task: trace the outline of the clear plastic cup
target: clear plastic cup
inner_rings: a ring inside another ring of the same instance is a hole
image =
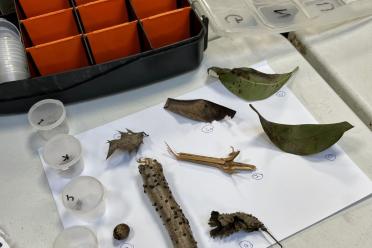
[[[88,228],[83,226],[76,226],[74,227],[68,228],[62,231],[57,237],[54,242],[53,247],[54,248],[98,248],[98,241],[96,236],[95,233]]]
[[[0,228],[0,248],[10,248],[12,244],[9,239],[9,237],[6,233],[5,231]]]
[[[92,177],[88,176],[82,176],[74,179],[68,184],[64,188],[62,193],[62,197],[63,205],[71,212],[80,218],[87,221],[93,221],[100,217],[104,214],[105,210],[104,189],[103,185],[96,179]]]
[[[42,154],[43,159],[47,165],[56,170],[56,171],[60,176],[68,178],[74,177],[80,175],[84,168],[84,164],[82,156],[82,147],[80,141],[74,137],[70,135],[66,134],[60,134],[50,139],[45,145]]]
[[[50,99],[45,99],[34,104],[30,109],[28,113],[28,119],[30,123],[40,134],[43,138],[47,140],[58,134],[67,134],[69,131],[68,125],[66,121],[66,113],[65,108],[62,102],[58,100]]]

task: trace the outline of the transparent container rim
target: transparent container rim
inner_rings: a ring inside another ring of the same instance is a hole
[[[93,210],[101,204],[104,200],[105,193],[105,189],[103,185],[97,178],[90,176],[80,176],[71,180],[66,186],[67,186],[73,183],[77,180],[83,178],[88,178],[98,183],[99,187],[100,187],[102,192],[98,201],[97,202],[88,212]],[[63,192],[62,195],[62,203],[64,198],[63,197]],[[72,210],[71,208],[71,211],[75,211],[77,210]]]
[[[18,29],[15,25],[4,18],[0,18],[0,28],[6,28],[4,29],[9,30],[13,33],[17,35],[18,39],[20,38],[20,33]]]
[[[56,238],[53,243],[53,248],[55,247],[57,241],[62,233],[66,230],[83,229],[89,233],[92,237],[94,237],[95,244],[96,244],[98,248],[98,240],[96,235],[95,232],[94,232],[89,228],[86,226],[80,225],[78,226],[74,226],[67,228],[64,229]]]
[[[42,131],[48,131],[57,127],[62,124],[66,117],[66,111],[64,106],[62,102],[58,100],[54,99],[44,99],[34,104],[30,109],[28,113],[28,119],[30,124],[36,129]],[[57,105],[62,107],[62,113],[59,119],[54,123],[50,125],[46,126],[39,126],[32,122],[31,118],[31,114],[38,108],[42,105],[46,104],[48,103],[53,103]]]
[[[58,134],[49,140],[48,140],[43,149],[43,158],[46,163],[50,166],[50,163],[48,163],[45,159],[45,155],[44,155],[47,145],[53,142],[58,139],[68,137],[68,138],[72,138],[77,141],[77,142],[79,146],[79,155],[69,162],[65,164],[64,165],[64,169],[59,169],[63,171],[64,171],[69,169],[72,165],[76,163],[81,159],[82,155],[82,146],[80,141],[72,135],[68,134]],[[56,168],[52,166],[51,166],[51,167]]]

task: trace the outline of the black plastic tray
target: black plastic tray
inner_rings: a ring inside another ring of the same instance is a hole
[[[166,46],[156,49],[144,49],[145,51],[139,54],[124,58],[100,64],[93,65],[66,72],[45,76],[37,76],[29,79],[21,80],[0,84],[0,114],[6,114],[24,112],[28,110],[34,103],[42,99],[51,98],[58,99],[66,103],[70,103],[115,93],[146,85],[158,81],[195,69],[200,65],[203,57],[203,51],[207,48],[208,36],[208,19],[204,17],[200,19],[193,10],[191,12],[190,21],[191,37],[185,40]],[[143,47],[147,44],[141,44]]]

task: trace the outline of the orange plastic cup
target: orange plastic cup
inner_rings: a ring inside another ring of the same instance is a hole
[[[127,8],[124,0],[102,0],[82,5],[77,8],[83,23],[86,32],[90,32],[101,29],[116,25],[123,23],[128,22]]]
[[[79,34],[77,23],[76,23],[72,8],[68,9],[62,10],[38,16],[23,20],[21,22],[24,26],[33,44],[33,45],[37,45],[57,40],[71,36],[74,36]]]
[[[134,22],[127,23],[88,33],[87,36],[93,55],[95,59],[96,63],[101,63],[120,58],[140,53],[141,52],[141,48],[139,39],[137,26],[138,22],[134,20]]]
[[[66,71],[90,65],[89,63],[84,46],[82,40],[82,35],[75,36],[32,47],[26,49],[31,55],[41,75],[47,75]]]
[[[191,7],[187,7],[182,9],[178,9],[173,11],[146,18],[142,20],[143,26],[152,47],[157,48],[176,43],[183,40],[190,38],[190,19]]]

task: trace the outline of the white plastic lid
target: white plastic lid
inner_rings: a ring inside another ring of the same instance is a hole
[[[257,31],[260,35],[262,32],[279,33],[293,31],[303,28],[309,27],[330,25],[354,19],[372,14],[372,0],[190,0],[193,7],[198,14],[207,16],[210,20],[211,26],[215,32],[221,35],[240,33],[254,34]]]

